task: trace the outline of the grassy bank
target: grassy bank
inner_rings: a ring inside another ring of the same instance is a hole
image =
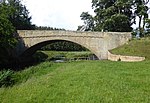
[[[30,74],[29,78],[25,81],[20,84],[17,84],[12,87],[6,88],[0,88],[0,102],[3,103],[60,103],[101,103],[99,102],[106,103],[144,103],[148,103],[150,100],[150,65],[150,61],[139,62],[135,63],[114,62],[108,61],[79,61],[81,62],[59,63],[51,64],[51,62],[46,62],[41,64],[34,67],[31,67],[19,73],[21,75]]]
[[[139,40],[133,40],[123,46],[110,51],[115,54],[130,55],[141,56],[145,56],[147,60],[142,62],[136,62],[132,63],[124,62],[100,61],[87,61],[67,62],[63,63],[45,62],[41,63],[36,66],[31,67],[26,69],[22,71],[14,72],[13,78],[18,82],[14,86],[10,87],[4,87],[0,88],[0,103],[109,103],[148,103],[150,100],[150,42],[150,38],[143,38]],[[84,57],[92,54],[89,52],[61,52],[45,51],[41,51],[47,56],[45,56],[48,62],[50,59],[59,55],[69,58],[78,57]]]
[[[113,50],[111,50],[112,53],[117,54],[125,55],[134,56],[141,56],[146,57],[147,60],[150,60],[150,37],[146,37],[148,38],[142,38],[138,40],[136,39],[130,41],[129,43],[122,46]]]

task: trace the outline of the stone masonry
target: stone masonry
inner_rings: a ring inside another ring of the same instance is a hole
[[[20,39],[17,47],[18,55],[22,55],[24,53],[33,54],[38,48],[39,47],[43,46],[51,42],[52,41],[59,40],[63,40],[73,42],[83,46],[90,50],[93,53],[100,59],[108,59],[108,50],[110,50],[122,45],[128,42],[131,37],[131,33],[127,32],[89,32],[71,31],[58,31],[40,30],[18,30],[18,35]]]

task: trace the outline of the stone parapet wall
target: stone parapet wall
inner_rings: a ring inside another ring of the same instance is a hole
[[[135,62],[144,61],[145,59],[145,57],[131,56],[127,56],[119,55],[111,54],[109,51],[108,53],[108,60],[115,61],[120,61],[131,62]]]
[[[107,55],[108,50],[111,50],[128,42],[131,38],[132,37],[130,32],[88,32],[70,31],[59,31],[41,30],[18,30],[18,37],[19,41],[17,47],[16,47],[18,52],[17,53],[18,55],[22,55],[27,56],[31,55],[35,52],[40,48],[45,45],[47,45],[51,42],[56,41],[67,41],[75,43],[80,45],[83,46],[89,50],[94,54],[101,60],[102,59],[108,59],[108,53]]]

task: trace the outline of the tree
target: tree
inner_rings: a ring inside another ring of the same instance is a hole
[[[94,25],[93,30],[96,31],[110,31],[117,32],[126,31],[130,31],[132,30],[131,25],[133,24],[132,20],[134,17],[133,18],[131,7],[132,3],[131,1],[133,0],[92,0],[92,8],[94,9],[95,15],[93,21],[94,19]],[[88,20],[87,17],[86,20]]]
[[[150,19],[146,18],[148,19],[145,19],[145,29],[143,35],[144,36],[149,35],[150,33]]]
[[[96,14],[95,19],[96,17],[96,30],[99,31],[103,30],[106,31],[115,31],[113,32],[118,31],[116,32],[125,31],[130,31],[132,30],[131,26],[132,24],[131,20],[133,19],[132,15],[131,6],[131,2],[128,0],[93,0],[92,3],[92,7],[96,10],[94,10]]]
[[[11,25],[13,24],[9,21],[8,17],[9,19],[9,15],[7,14],[11,14],[11,11],[8,10],[10,10],[9,7],[1,3],[0,6],[0,13],[1,11],[0,16],[0,64],[7,63],[10,59],[12,56],[11,57],[11,52],[10,52],[15,45],[17,41],[15,37],[14,38],[15,28]]]
[[[17,41],[16,36],[16,30],[33,29],[34,29],[34,26],[30,23],[31,17],[28,16],[29,12],[28,11],[24,5],[22,5],[20,0],[2,0],[0,3],[0,63],[1,65],[10,63],[11,62],[15,59],[14,58],[13,50],[16,45]]]
[[[22,5],[21,0],[5,0],[4,3],[11,8],[12,8],[11,10],[12,14],[10,16],[9,14],[9,19],[13,25],[16,29],[17,30],[27,30],[34,29],[35,27],[35,26],[31,24],[31,16],[30,18],[29,14],[28,10],[27,10],[25,5]]]
[[[134,13],[135,14],[133,15],[138,16],[139,20],[139,24],[138,28],[140,32],[140,36],[142,37],[143,35],[144,37],[143,32],[146,22],[146,19],[148,19],[148,15],[147,11],[148,13],[148,8],[147,3],[148,5],[149,0],[133,0],[133,5],[134,9],[133,7]]]
[[[79,29],[84,29],[86,31],[92,31],[94,28],[94,20],[92,16],[93,15],[91,15],[87,12],[82,12],[81,16],[80,14],[81,20],[83,20],[85,25],[78,28],[78,29],[81,28]]]
[[[124,15],[120,14],[115,14],[113,15],[108,19],[104,21],[103,28],[105,30],[110,31],[123,32],[130,31],[133,29],[128,25],[130,25],[129,22],[128,17]]]

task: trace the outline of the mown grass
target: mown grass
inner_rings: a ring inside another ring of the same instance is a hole
[[[112,53],[117,54],[125,55],[136,56],[141,56],[146,57],[147,60],[150,60],[150,37],[146,37],[148,38],[135,39],[130,41],[129,43],[122,46],[113,50],[111,50]]]
[[[28,80],[21,83],[8,88],[0,88],[0,102],[3,103],[148,103],[150,100],[150,61],[139,62],[133,63],[122,62],[100,61],[78,61],[80,62],[61,63],[57,63],[53,65],[49,62],[43,63],[35,67],[28,68],[27,70],[22,71],[20,75],[28,72],[32,74],[30,71],[33,71],[34,68],[35,72],[33,74]]]

